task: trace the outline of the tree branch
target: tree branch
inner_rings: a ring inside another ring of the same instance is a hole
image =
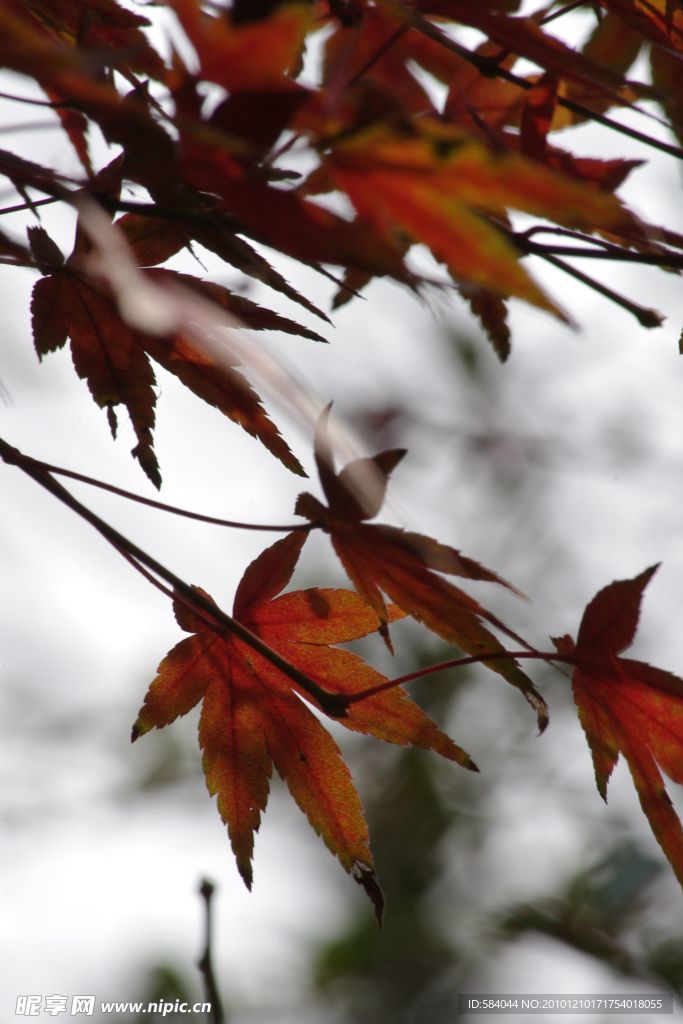
[[[204,986],[207,1000],[210,1004],[209,1021],[213,1024],[224,1024],[225,1017],[219,990],[214,973],[212,951],[213,941],[212,918],[212,900],[215,889],[214,883],[207,879],[203,879],[198,889],[205,905],[205,937],[204,948],[197,964],[204,981]]]
[[[542,258],[582,283],[601,294],[633,315],[644,328],[655,328],[661,326],[664,318],[655,310],[638,305],[605,285],[553,255],[545,254]]]
[[[119,553],[126,552],[157,576],[164,580],[188,603],[213,621],[217,632],[229,631],[258,653],[299,686],[316,701],[324,712],[332,717],[345,717],[346,699],[344,695],[333,693],[321,687],[285,659],[245,626],[227,614],[81,503],[44,469],[35,465],[34,461],[0,438],[0,456],[6,463],[16,466],[97,530]]]
[[[54,196],[44,199],[18,204],[0,209],[0,215],[10,214],[27,210],[33,210],[34,207],[39,207],[59,202],[64,200],[64,195]]]
[[[528,231],[518,233],[505,231],[516,246],[528,255],[582,258],[667,267],[674,269],[683,269],[683,253],[664,251],[657,253],[645,253],[635,252],[598,239],[592,239],[585,235],[586,240],[601,248],[587,248],[576,246],[553,245],[533,242]],[[555,234],[569,234],[564,230],[540,226],[529,231],[545,231]],[[572,237],[580,237],[577,232]]]

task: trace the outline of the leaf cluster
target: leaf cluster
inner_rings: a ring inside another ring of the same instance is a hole
[[[388,278],[422,296],[431,289],[458,292],[480,321],[501,361],[510,351],[509,303],[519,299],[567,323],[570,315],[528,267],[528,256],[546,260],[654,328],[663,318],[576,267],[570,260],[639,262],[677,271],[683,264],[683,236],[644,221],[616,193],[641,161],[579,157],[555,143],[555,134],[589,120],[680,159],[680,146],[621,124],[614,112],[628,111],[652,120],[652,101],[683,142],[682,14],[670,4],[599,0],[593,29],[580,47],[568,46],[556,29],[577,4],[520,14],[515,0],[315,0],[235,0],[232,6],[191,0],[166,0],[185,45],[161,53],[146,34],[150,20],[113,0],[8,0],[0,5],[0,57],[4,67],[35,82],[58,121],[81,167],[76,175],[0,150],[0,174],[22,198],[5,215],[59,201],[76,210],[75,240],[60,245],[37,223],[24,239],[0,232],[0,261],[38,272],[30,303],[34,344],[40,359],[69,345],[75,369],[116,434],[118,407],[125,407],[137,438],[132,454],[155,488],[162,482],[154,446],[156,365],[160,367],[253,436],[290,471],[306,475],[248,378],[259,344],[244,331],[275,330],[319,344],[319,332],[219,284],[166,266],[179,252],[205,249],[326,326],[331,318],[269,262],[263,247],[312,268],[334,284],[333,310],[354,299],[376,278]],[[319,417],[313,444],[324,501],[305,491],[294,508],[302,520],[246,568],[229,616],[200,588],[190,587],[71,497],[54,476],[75,474],[38,462],[0,441],[0,454],[80,515],[171,600],[185,638],[162,660],[134,727],[133,738],[167,725],[201,702],[200,735],[207,784],[225,821],[241,876],[251,886],[253,842],[265,807],[273,767],[343,867],[367,890],[381,918],[382,904],[361,805],[338,747],[306,702],[355,730],[398,744],[428,748],[470,770],[477,767],[408,697],[401,684],[442,666],[391,680],[339,645],[377,631],[391,650],[390,622],[410,615],[461,652],[444,665],[483,664],[522,693],[546,728],[546,701],[519,663],[536,660],[572,666],[574,698],[590,746],[601,795],[620,752],[625,757],[653,832],[683,884],[683,831],[664,788],[660,769],[683,783],[683,684],[676,676],[620,656],[635,634],[642,594],[654,570],[604,588],[586,609],[575,641],[560,637],[554,651],[540,651],[447,576],[519,592],[494,571],[424,534],[370,521],[381,511],[389,478],[406,452],[396,449],[353,460],[337,472],[328,409]],[[314,529],[325,533],[354,589],[286,591],[307,536]],[[96,168],[90,143],[96,128],[112,151],[110,162]],[[626,77],[637,59],[647,53],[652,71],[647,83]],[[436,271],[430,278],[413,257],[418,244],[430,250]],[[307,54],[320,56],[317,74],[303,73]],[[476,29],[483,41],[469,47],[460,29]]]

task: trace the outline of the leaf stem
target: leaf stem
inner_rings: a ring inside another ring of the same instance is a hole
[[[0,438],[0,457],[8,464],[16,466],[97,530],[119,553],[126,552],[157,576],[164,580],[195,609],[207,616],[214,624],[213,628],[230,632],[258,653],[299,686],[318,703],[322,710],[332,717],[344,717],[346,713],[346,697],[324,689],[271,648],[257,635],[218,607],[81,503],[54,478],[49,471]]]
[[[345,696],[347,705],[355,704],[388,690],[431,674],[453,668],[458,668],[480,663],[492,661],[502,661],[511,659],[542,660],[548,663],[560,662],[567,664],[571,663],[570,657],[556,652],[522,651],[504,651],[484,652],[477,655],[465,656],[430,665],[398,677],[389,680],[376,686]]]
[[[93,487],[98,488],[135,502],[180,516],[213,525],[256,531],[283,532],[307,532],[315,528],[317,524],[311,522],[279,525],[246,523],[189,511],[157,500],[148,498],[106,482],[75,471],[52,465],[26,456],[26,459],[49,473],[69,478]]]

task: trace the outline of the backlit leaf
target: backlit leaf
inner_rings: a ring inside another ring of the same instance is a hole
[[[148,335],[129,326],[122,318],[108,287],[82,271],[80,264],[84,242],[79,234],[74,251],[62,267],[52,249],[53,268],[34,286],[31,308],[35,346],[40,358],[64,345],[68,336],[76,372],[86,381],[96,403],[106,409],[112,431],[116,430],[115,406],[125,405],[138,438],[133,454],[155,486],[160,486],[161,478],[153,446],[156,396],[150,356],[202,398],[255,437],[292,471],[303,475],[302,468],[263,409],[259,397],[242,374],[226,360],[220,363],[186,336],[162,337]],[[154,282],[184,285],[232,312],[242,325],[306,334],[320,341],[319,336],[241,297],[232,298],[225,288],[168,271],[156,270],[148,272]],[[172,233],[148,235],[140,221],[126,220],[124,225],[141,259],[151,261],[173,249],[177,243]],[[32,236],[35,249],[38,236],[46,254],[51,240],[44,234]]]
[[[565,660],[574,666],[573,683],[574,698],[592,755],[599,793],[606,799],[608,780],[620,754],[626,759],[644,812],[656,837],[683,886],[683,828],[665,788],[660,768],[675,782],[683,784],[683,679],[641,662],[619,656],[631,643],[635,635],[644,590],[658,567],[654,566],[632,579],[617,581],[600,591],[585,609],[575,645],[568,636],[554,641]]]
[[[634,222],[617,200],[512,152],[495,153],[460,133],[423,120],[419,135],[400,134],[383,128],[373,128],[337,145],[327,163],[332,179],[349,194],[360,216],[369,222],[380,237],[391,238],[398,226],[414,240],[426,243],[438,259],[446,263],[456,280],[481,286],[501,295],[518,297],[562,316],[560,310],[538,287],[520,263],[518,251],[497,226],[481,212],[501,217],[510,207],[541,216],[571,228],[586,230],[621,228]]]
[[[405,453],[401,450],[383,452],[371,459],[363,459],[350,463],[339,474],[335,473],[327,429],[328,410],[321,417],[316,431],[315,448],[316,462],[328,507],[307,492],[297,498],[296,512],[322,527],[329,535],[334,549],[356,590],[378,616],[381,634],[389,645],[389,614],[384,594],[388,595],[401,609],[468,654],[503,653],[505,648],[484,623],[488,623],[526,647],[525,641],[470,596],[436,573],[443,573],[473,580],[496,583],[514,591],[512,586],[495,573],[455,549],[420,534],[385,525],[364,522],[378,512],[383,501],[389,475]],[[540,729],[547,725],[547,708],[541,696],[514,659],[483,662],[520,690],[536,712]]]
[[[231,23],[229,15],[225,13],[216,16],[203,13],[195,0],[172,0],[170,3],[198,54],[203,77],[232,91],[285,87],[287,75],[297,68],[306,34],[312,25],[312,12],[309,4],[300,2],[285,3],[277,7],[268,18],[254,22],[236,25]]]
[[[251,887],[254,836],[267,802],[273,764],[311,824],[344,867],[367,891],[380,918],[382,909],[362,808],[347,768],[333,739],[302,701],[297,686],[266,659],[228,631],[214,629],[177,600],[176,614],[181,627],[194,633],[175,646],[159,666],[133,730],[134,739],[153,728],[161,728],[202,701],[199,734],[207,786],[218,799],[218,809],[227,826],[238,868],[246,884]],[[355,594],[342,590],[309,590],[278,594],[289,583],[306,535],[300,532],[290,534],[263,552],[247,569],[235,597],[234,617],[295,666],[330,691],[352,694],[383,682],[385,678],[355,654],[330,646],[372,633],[379,625],[379,617]],[[430,748],[465,767],[474,768],[473,762],[399,689],[392,689],[352,705],[342,725],[393,743]],[[389,617],[398,618],[402,613],[393,608]]]

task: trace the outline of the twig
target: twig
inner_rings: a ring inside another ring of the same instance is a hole
[[[60,195],[40,200],[35,200],[28,203],[24,203],[0,209],[0,215],[10,214],[27,210],[57,202],[63,201],[64,197]]]
[[[91,525],[120,553],[124,551],[165,581],[192,606],[215,622],[217,631],[225,630],[233,634],[266,659],[300,687],[316,701],[324,712],[332,717],[346,717],[346,699],[344,695],[331,692],[321,687],[270,647],[257,635],[222,610],[82,504],[44,469],[36,465],[32,460],[0,438],[0,458],[10,465],[15,465]]]
[[[205,991],[210,1007],[208,1019],[212,1024],[224,1024],[225,1017],[219,990],[214,973],[212,954],[213,937],[212,922],[212,899],[215,889],[214,883],[207,879],[203,879],[199,887],[199,891],[205,905],[205,937],[204,948],[201,956],[197,963],[198,968],[203,978]]]
[[[604,296],[634,316],[643,327],[648,328],[660,327],[663,322],[663,318],[656,310],[644,307],[637,304],[586,274],[553,255],[544,254],[542,258],[548,262]]]

